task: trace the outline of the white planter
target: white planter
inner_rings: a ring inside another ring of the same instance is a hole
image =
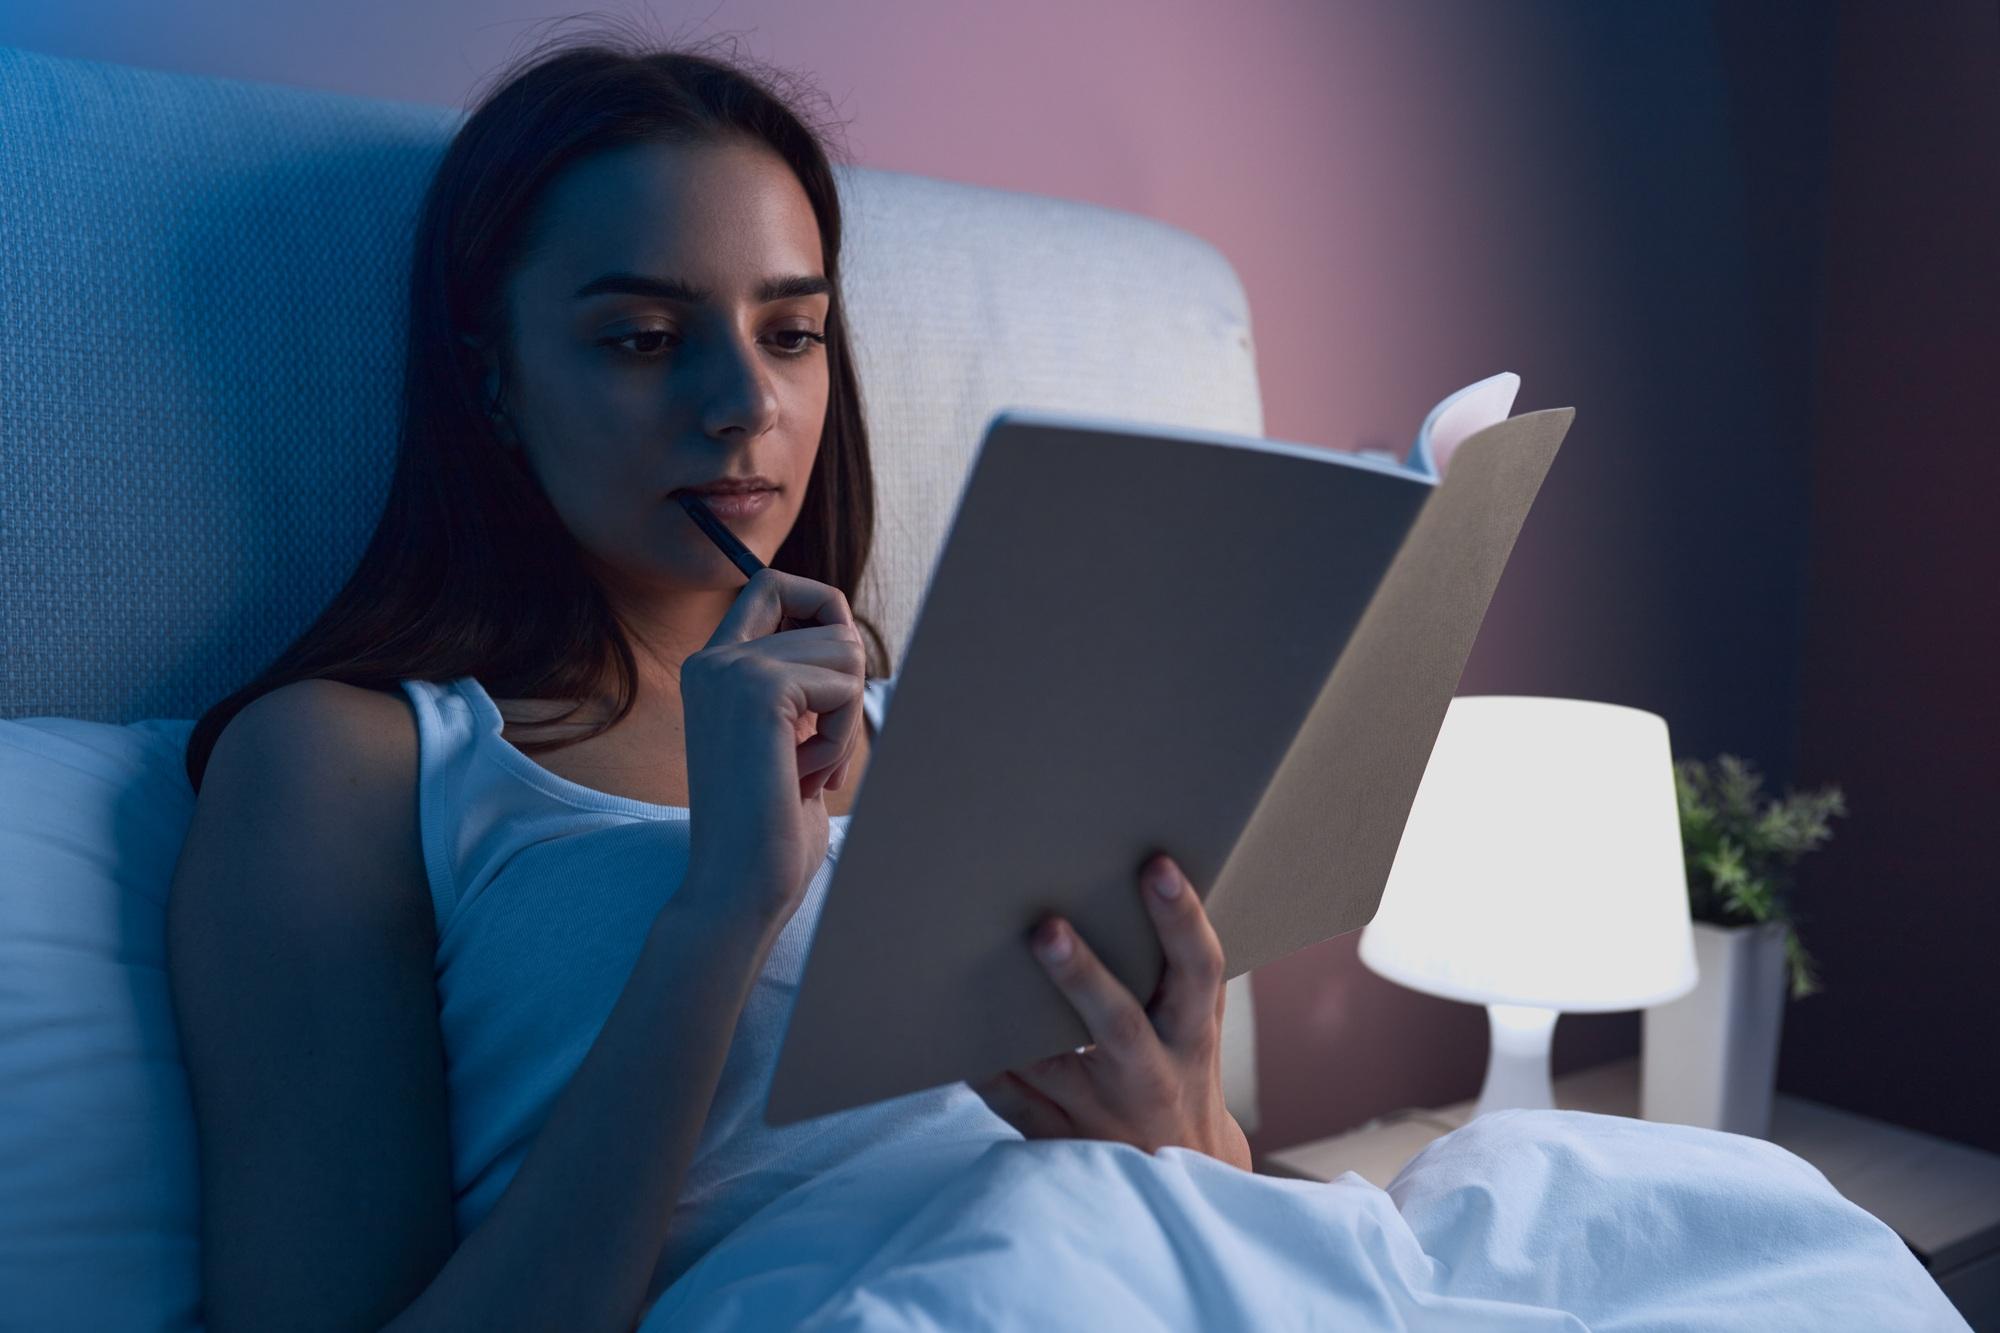
[[[1786,988],[1786,966],[1783,924],[1725,927],[1698,921],[1692,923],[1699,980],[1694,990],[1683,998],[1644,1010],[1641,1100],[1642,1117],[1650,1121],[1674,1122],[1758,1137],[1768,1135]]]

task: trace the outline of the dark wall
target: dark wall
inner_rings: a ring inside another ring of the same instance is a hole
[[[1798,680],[1813,440],[1812,333],[1821,248],[1832,11],[1805,3],[1740,6],[1522,4],[1425,8],[1439,82],[1452,86],[1463,130],[1526,164],[1512,200],[1462,220],[1466,236],[1516,268],[1524,296],[1518,318],[1485,332],[1457,383],[1503,366],[1524,376],[1518,411],[1574,404],[1578,415],[1499,588],[1459,692],[1564,695],[1644,707],[1665,717],[1679,755],[1746,754],[1781,782],[1790,778],[1798,721]],[[1258,1012],[1282,1012],[1285,1024],[1259,1025],[1264,1121],[1252,1145],[1261,1151],[1339,1131],[1389,1110],[1476,1096],[1487,1059],[1484,1010],[1418,994],[1370,974],[1357,960],[1358,933],[1291,955],[1256,974]],[[1557,1073],[1638,1052],[1640,1014],[1566,1015],[1554,1034]]]
[[[1921,4],[1847,3],[1839,12],[1812,519],[1797,772],[1805,783],[1839,782],[1853,811],[1830,846],[1801,866],[1802,935],[1821,963],[1826,992],[1789,1006],[1781,1057],[1780,1088],[2000,1151],[2000,859],[2000,541],[2000,413],[1994,399],[2000,357],[2000,6],[1989,0]]]

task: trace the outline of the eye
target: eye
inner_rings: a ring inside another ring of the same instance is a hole
[[[640,360],[658,360],[672,347],[662,348],[659,340],[668,339],[678,341],[670,330],[649,328],[636,330],[599,340],[599,345],[615,347],[628,358]],[[784,356],[791,359],[801,358],[810,353],[814,346],[824,346],[827,335],[805,329],[781,329],[771,335],[778,339],[797,339],[802,341],[785,345]]]
[[[823,346],[826,342],[826,335],[803,329],[785,329],[777,332],[777,337],[798,337],[807,341],[794,345],[790,355],[801,356],[807,354],[814,345]]]
[[[670,331],[662,329],[641,329],[599,340],[599,345],[615,347],[630,357],[643,360],[657,359],[661,352],[657,339],[670,339],[674,336]],[[628,349],[625,345],[629,343],[640,343],[653,340],[645,349],[637,346]]]

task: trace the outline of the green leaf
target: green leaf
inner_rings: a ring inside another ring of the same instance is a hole
[[[1819,992],[1822,988],[1815,974],[1813,961],[1805,950],[1795,931],[1788,927],[1784,939],[1791,980],[1791,998],[1802,999]]]
[[[1783,922],[1793,998],[1802,998],[1819,990],[1811,959],[1797,936],[1788,900],[1792,868],[1802,856],[1825,845],[1832,837],[1831,820],[1848,814],[1843,794],[1837,786],[1766,800],[1762,776],[1751,761],[1725,752],[1712,764],[1688,757],[1674,763],[1673,772],[1691,914],[1696,919],[1724,925]]]

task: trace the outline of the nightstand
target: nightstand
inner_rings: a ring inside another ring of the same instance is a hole
[[[1769,1139],[1816,1166],[1844,1196],[1882,1220],[1902,1237],[1977,1333],[2000,1333],[2000,1155],[1778,1092]],[[1469,1100],[1446,1107],[1398,1112],[1343,1134],[1270,1153],[1259,1169],[1327,1181],[1349,1170],[1384,1188],[1418,1150],[1471,1119],[1475,1101]],[[1558,1107],[1625,1116],[1637,1116],[1639,1060],[1631,1056],[1556,1079],[1553,1089]]]

